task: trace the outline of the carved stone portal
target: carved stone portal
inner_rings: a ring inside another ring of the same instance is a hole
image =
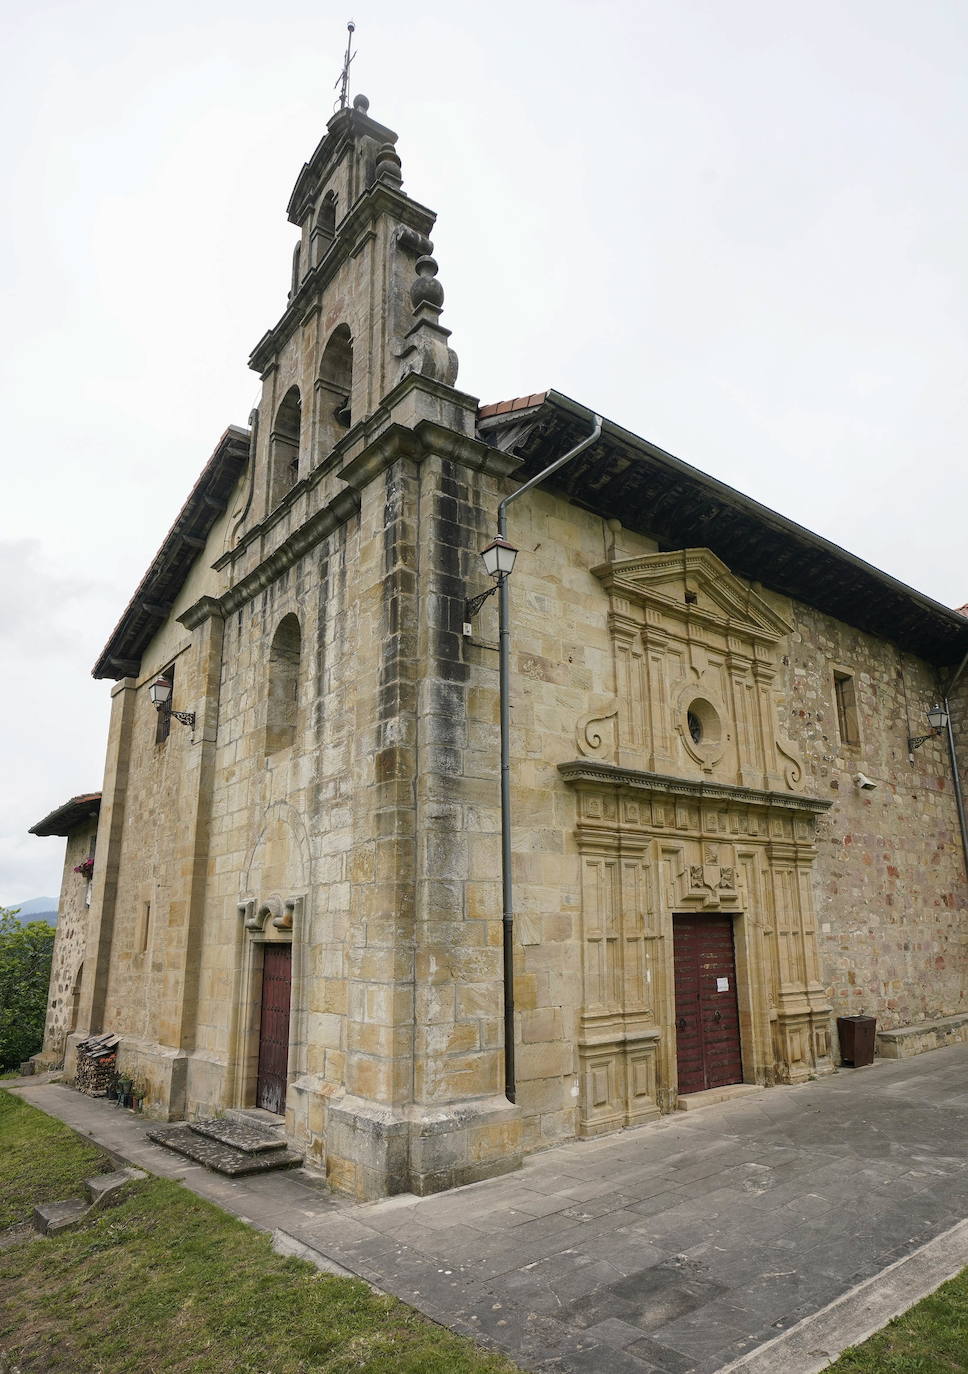
[[[777,644],[792,628],[761,596],[734,577],[709,550],[698,549],[626,559],[594,570],[608,590],[616,701],[579,721],[577,736],[584,758],[559,767],[577,793],[577,833],[582,872],[583,1004],[579,1015],[580,1131],[589,1136],[648,1119],[678,1103],[672,921],[676,913],[707,912],[732,916],[744,1081],[766,1085],[831,1072],[828,1001],[820,983],[810,871],[815,855],[815,819],[831,803],[797,794],[803,770],[794,748],[779,732],[774,684]]]

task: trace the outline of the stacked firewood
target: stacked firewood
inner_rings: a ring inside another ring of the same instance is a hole
[[[117,1080],[116,1065],[119,1036],[108,1033],[88,1038],[78,1044],[75,1077],[75,1087],[86,1094],[96,1098],[115,1094]]]

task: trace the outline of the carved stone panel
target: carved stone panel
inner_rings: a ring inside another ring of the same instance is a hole
[[[612,1130],[675,1107],[678,1095],[672,930],[675,915],[717,913],[729,918],[733,927],[744,1080],[758,1083],[791,1082],[831,1071],[828,1001],[819,982],[810,872],[816,816],[829,804],[817,799],[687,781],[583,760],[559,766],[564,778],[575,785],[582,870],[583,997],[578,1034],[580,1131],[586,1135]]]
[[[622,766],[687,777],[702,777],[769,790],[798,790],[803,766],[792,745],[779,734],[774,685],[778,647],[793,627],[753,588],[734,576],[710,550],[697,548],[612,561],[593,570],[609,593],[615,688],[615,730],[593,734],[594,747],[582,747],[582,752]],[[589,717],[579,726],[588,732]],[[614,737],[614,755],[608,754]]]

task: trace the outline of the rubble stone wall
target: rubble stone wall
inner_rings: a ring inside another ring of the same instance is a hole
[[[53,952],[48,1007],[42,1053],[48,1062],[57,1062],[63,1057],[67,1036],[73,1028],[79,992],[79,980],[85,955],[90,889],[91,885],[83,875],[72,870],[95,852],[96,822],[91,822],[80,827],[67,838],[61,889],[58,904],[58,920]]]

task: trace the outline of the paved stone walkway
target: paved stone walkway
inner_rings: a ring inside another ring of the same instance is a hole
[[[959,1045],[906,1061],[888,1061],[794,1088],[775,1088],[597,1141],[571,1143],[531,1158],[516,1174],[425,1199],[406,1195],[362,1206],[334,1199],[301,1173],[227,1182],[147,1144],[137,1119],[54,1085],[17,1088],[26,1099],[92,1135],[131,1162],[176,1178],[256,1225],[276,1232],[278,1242],[360,1275],[450,1327],[500,1347],[527,1369],[567,1374],[711,1374],[779,1335],[968,1217],[968,1046]],[[802,1368],[778,1351],[776,1368],[789,1374]]]

